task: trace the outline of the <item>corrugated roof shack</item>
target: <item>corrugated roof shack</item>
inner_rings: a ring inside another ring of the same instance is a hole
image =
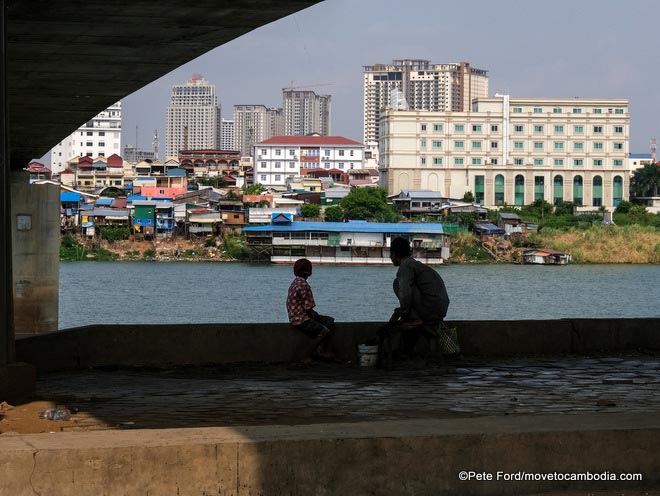
[[[525,224],[517,214],[513,213],[499,213],[498,224],[499,227],[505,230],[505,234],[510,235],[514,233],[524,234],[527,230]]]
[[[473,230],[482,242],[487,239],[499,238],[505,234],[505,230],[491,223],[480,223],[474,225]]]

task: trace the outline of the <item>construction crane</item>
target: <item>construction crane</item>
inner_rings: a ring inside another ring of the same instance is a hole
[[[283,88],[281,89],[284,91],[293,91],[299,89],[309,88],[313,88],[323,86],[328,86],[336,84],[333,82],[327,82],[310,84],[300,85],[294,85],[294,81],[292,80],[289,87]]]

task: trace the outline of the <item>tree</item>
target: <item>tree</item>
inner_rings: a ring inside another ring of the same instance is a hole
[[[635,198],[649,196],[657,197],[660,186],[660,165],[653,163],[643,165],[645,166],[634,171],[630,184],[631,196]]]
[[[316,204],[310,203],[301,205],[301,213],[302,217],[307,218],[314,218],[319,216],[320,212],[320,206]]]
[[[344,218],[344,212],[342,208],[338,205],[334,205],[326,208],[325,211],[325,222],[342,222]]]
[[[368,220],[372,219],[381,222],[396,222],[400,220],[400,216],[391,205],[386,204],[387,193],[384,189],[376,187],[365,187],[363,188],[353,188],[349,194],[340,200],[339,206],[348,214],[349,219],[364,220]]]
[[[472,203],[475,201],[475,198],[472,192],[471,191],[467,191],[464,193],[463,200],[463,201],[467,202]]]
[[[568,201],[562,201],[555,206],[555,215],[559,216],[562,215],[573,215],[575,211],[576,205],[575,203]]]
[[[264,190],[264,186],[263,185],[259,183],[254,183],[256,184],[244,185],[243,188],[243,193],[247,195],[257,195],[261,194]]]

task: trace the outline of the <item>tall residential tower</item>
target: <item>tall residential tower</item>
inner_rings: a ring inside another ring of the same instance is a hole
[[[331,95],[318,95],[313,91],[309,91],[297,90],[293,88],[283,88],[283,95],[284,129],[284,134],[288,136],[304,136],[312,134],[317,134],[323,136],[330,135],[331,127]]]
[[[192,78],[184,84],[173,86],[170,104],[167,108],[166,137],[166,157],[177,157],[180,150],[201,149],[219,149],[221,142],[221,109],[218,103],[215,85],[211,84],[199,74],[193,74]]]
[[[379,64],[363,67],[364,75],[364,144],[377,143],[380,134],[378,128],[381,111],[385,108],[389,108],[392,90],[396,89],[401,91],[411,111],[443,111],[470,112],[473,98],[488,96],[488,78],[486,70],[473,68],[466,62],[442,64],[434,64],[426,60],[403,59],[394,61],[389,65]]]
[[[275,136],[284,135],[284,126],[282,116],[282,109],[273,108],[269,108],[263,105],[234,105],[234,126],[233,130],[234,142],[233,150],[239,150],[242,156],[252,156],[255,144]]]

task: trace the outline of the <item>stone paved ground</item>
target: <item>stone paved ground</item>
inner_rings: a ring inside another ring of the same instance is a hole
[[[70,422],[57,422],[62,430],[81,430],[127,428],[164,428],[313,423],[416,418],[434,418],[536,414],[569,414],[615,412],[660,413],[660,355],[631,355],[587,357],[574,356],[519,358],[473,358],[453,360],[444,365],[419,361],[396,363],[392,370],[362,369],[346,364],[314,364],[310,367],[275,365],[251,365],[170,369],[166,370],[114,369],[60,373],[40,377],[37,387],[39,397],[77,410]]]

